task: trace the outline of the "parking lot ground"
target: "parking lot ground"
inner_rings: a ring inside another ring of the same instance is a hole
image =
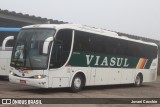
[[[67,88],[53,89],[45,89],[29,86],[19,84],[15,84],[11,83],[4,79],[1,79],[0,82],[0,98],[160,98],[160,76],[158,76],[156,81],[149,83],[145,83],[140,87],[135,87],[132,85],[111,85],[103,86],[85,87],[81,92],[75,93],[71,93]],[[87,104],[87,107],[93,106],[96,107],[106,106],[106,105],[102,104],[95,104],[93,105]],[[125,106],[127,107],[128,104],[122,105],[116,105],[118,104],[110,105],[108,103],[107,106],[112,107],[114,106],[121,107]],[[150,105],[152,104],[145,104],[145,107],[147,106],[150,107],[150,106],[155,107],[160,107],[160,105],[156,104]],[[136,106],[142,107],[144,104],[137,105],[132,104],[133,107]],[[23,105],[25,107],[32,106],[36,107],[36,105]],[[63,107],[68,107],[70,106],[66,104],[64,105],[62,104]],[[18,106],[13,105],[12,106],[18,107],[19,106],[23,106],[21,105],[16,105]],[[0,107],[6,106],[6,105],[0,105]],[[57,105],[53,105],[56,106],[60,106],[59,104]],[[46,105],[50,107],[52,105]],[[78,105],[76,107],[82,106]],[[11,106],[11,105],[7,105],[7,106]],[[38,104],[37,107],[39,107]]]

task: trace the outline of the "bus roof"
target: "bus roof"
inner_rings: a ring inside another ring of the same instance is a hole
[[[73,29],[82,31],[86,32],[93,33],[105,36],[116,38],[130,41],[141,43],[150,45],[157,46],[158,48],[157,44],[151,42],[141,41],[143,40],[138,40],[126,37],[127,36],[119,36],[118,33],[110,31],[104,29],[94,28],[96,27],[91,27],[86,25],[74,24],[38,24],[36,25],[31,25],[23,27],[24,29],[27,28],[51,28],[59,30],[62,29]]]
[[[0,32],[19,32],[21,28],[8,28],[0,27]]]

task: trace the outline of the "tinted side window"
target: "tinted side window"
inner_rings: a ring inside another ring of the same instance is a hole
[[[66,29],[62,30],[58,31],[58,32],[54,41],[53,47],[51,55],[50,64],[50,68],[57,68],[63,66],[67,60],[68,59],[71,48],[72,38],[72,30],[69,30]]]
[[[96,34],[88,33],[86,32],[76,31],[75,35],[74,46],[74,51],[80,51],[91,52],[105,54],[125,56],[137,57],[146,58],[156,58],[157,56],[157,47],[149,45],[136,42],[125,40],[117,38],[110,37]]]
[[[97,53],[105,53],[106,49],[107,49],[106,45],[105,41],[106,42],[104,37],[105,36],[95,35],[95,33],[91,43],[91,51]]]
[[[149,45],[135,42],[130,41],[126,41],[124,42],[125,44],[125,49],[124,47],[125,51],[125,55],[130,56],[136,57],[147,58],[156,58],[157,56],[157,48],[154,46]]]
[[[85,51],[86,52],[90,51],[90,44],[92,35],[93,34],[84,32],[76,31],[75,32],[75,36],[74,39],[75,37],[74,42],[74,49],[72,50],[77,51]]]
[[[122,50],[120,50],[120,44],[121,46],[120,41],[117,40],[117,39],[105,36],[99,35],[94,35],[93,39],[91,43],[91,51],[93,52],[106,54],[110,54],[117,55],[122,54]]]

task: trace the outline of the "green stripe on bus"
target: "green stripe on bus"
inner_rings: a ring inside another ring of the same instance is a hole
[[[145,69],[149,69],[153,60],[148,60],[145,66]]]
[[[118,68],[136,68],[140,58],[132,57],[128,57],[116,55],[108,55],[95,53],[85,52],[73,52],[70,59],[68,64],[72,66],[83,67],[101,67]],[[152,62],[152,60],[148,59],[147,63],[146,64],[145,69],[149,69]]]

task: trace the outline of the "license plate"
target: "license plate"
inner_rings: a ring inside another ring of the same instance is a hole
[[[26,80],[20,80],[21,85],[22,84],[26,84]]]

